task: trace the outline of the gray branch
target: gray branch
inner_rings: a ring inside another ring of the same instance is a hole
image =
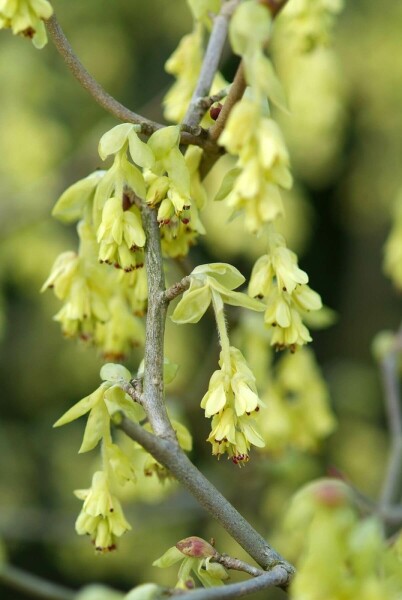
[[[168,439],[163,439],[151,434],[122,414],[116,421],[117,426],[132,439],[144,447],[154,458],[168,469],[175,477],[195,498],[226,530],[248,553],[264,570],[271,569],[278,564],[284,567],[290,579],[294,572],[294,568],[268,544],[262,536],[253,528],[215,487],[210,481],[206,479],[192,463],[177,444]]]
[[[265,572],[257,577],[243,582],[225,585],[225,586],[194,590],[190,592],[178,595],[178,599],[183,600],[221,600],[235,598],[244,596],[273,587],[282,587],[286,586],[289,579],[289,574],[283,566],[278,565],[268,572]]]
[[[169,439],[177,446],[176,435],[168,417],[164,399],[164,380],[163,376],[164,360],[164,337],[167,303],[165,296],[165,280],[161,247],[159,227],[157,219],[157,212],[145,204],[142,209],[144,228],[147,234],[147,239],[145,247],[145,262],[148,286],[148,305],[146,323],[146,334],[144,360],[143,406],[153,430],[156,435]]]

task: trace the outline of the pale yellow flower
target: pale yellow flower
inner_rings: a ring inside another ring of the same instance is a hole
[[[294,349],[297,345],[303,345],[311,341],[311,337],[307,328],[303,322],[303,318],[311,311],[319,311],[322,307],[321,297],[307,285],[308,277],[306,273],[298,267],[296,255],[287,248],[284,238],[272,228],[268,231],[268,245],[269,253],[259,258],[253,268],[249,286],[249,295],[265,299],[266,305],[266,310],[264,318],[266,325],[274,328],[272,332],[271,344],[280,349],[287,347]]]
[[[234,107],[219,141],[231,154],[238,155],[237,168],[237,175],[233,180],[233,184],[221,198],[227,197],[227,201],[234,213],[244,210],[246,227],[249,231],[258,232],[264,223],[271,222],[284,212],[280,192],[280,188],[288,189],[292,184],[292,178],[289,171],[289,156],[281,132],[274,121],[262,115],[260,106],[257,102],[245,98]]]
[[[49,19],[53,13],[53,9],[50,3],[46,0],[0,0],[0,28],[11,28],[14,34],[20,34],[31,39],[37,48],[42,48],[47,42],[46,30],[43,21],[45,19]]]
[[[221,369],[214,372],[210,380],[209,387],[201,402],[201,407],[205,409],[205,417],[212,417],[211,433],[207,440],[212,444],[212,452],[218,456],[226,452],[235,464],[247,462],[251,445],[262,447],[264,443],[258,431],[257,426],[253,417],[257,414],[263,404],[258,396],[255,379],[242,354],[237,348],[231,347],[230,352],[231,365],[229,370],[223,360],[223,353],[221,353],[220,363]]]
[[[96,550],[103,553],[113,550],[116,546],[115,539],[132,528],[125,518],[119,501],[110,491],[107,476],[103,471],[97,471],[93,476],[91,488],[84,490],[76,490],[75,495],[84,502],[81,512],[76,521],[76,530],[79,535],[87,534],[91,536]]]

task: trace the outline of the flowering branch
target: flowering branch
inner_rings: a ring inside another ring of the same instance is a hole
[[[395,496],[398,492],[400,483],[402,466],[402,413],[398,369],[398,355],[402,348],[402,327],[396,334],[392,348],[383,357],[380,364],[384,390],[384,395],[389,429],[391,437],[391,448],[389,460],[380,498],[380,511],[386,510],[392,502],[396,500]]]
[[[289,578],[289,574],[283,566],[277,565],[270,571],[262,574],[254,578],[243,582],[231,584],[223,586],[206,589],[197,589],[190,592],[179,595],[180,600],[220,600],[240,597],[244,596],[273,587],[284,587],[288,582]]]
[[[199,102],[201,98],[205,97],[210,91],[212,83],[218,68],[226,38],[230,19],[240,0],[229,0],[223,4],[221,11],[214,19],[214,23],[205,54],[199,78],[186,114],[184,118],[183,123],[190,126],[194,126],[198,125],[204,113],[204,105]]]
[[[75,592],[34,575],[33,575],[11,565],[6,564],[1,566],[0,571],[0,581],[5,585],[28,595],[46,600],[73,600],[76,596]]]
[[[287,582],[294,573],[294,568],[270,546],[258,532],[254,529],[212,484],[202,474],[192,463],[178,445],[171,440],[158,437],[146,431],[139,425],[131,421],[121,413],[115,417],[115,424],[132,439],[144,447],[150,454],[173,474],[179,482],[183,484],[197,500],[228,532],[264,570],[271,569],[277,565],[282,565],[287,573]]]

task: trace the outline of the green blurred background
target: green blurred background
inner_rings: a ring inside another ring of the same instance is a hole
[[[283,226],[290,246],[297,251],[313,286],[339,315],[336,325],[314,334],[313,346],[329,386],[339,427],[314,457],[289,452],[279,459],[255,453],[247,467],[240,471],[230,461],[212,459],[206,441],[209,425],[198,406],[219,355],[211,316],[200,326],[167,326],[167,356],[181,365],[177,380],[169,389],[171,406],[189,426],[194,436],[193,460],[246,517],[286,554],[286,542],[277,530],[291,492],[308,479],[325,474],[332,465],[341,470],[365,493],[375,498],[382,478],[388,445],[380,379],[369,349],[374,335],[381,329],[397,329],[400,318],[400,297],[382,273],[383,245],[389,229],[391,208],[402,181],[402,48],[401,43],[402,1],[355,0],[347,4],[336,29],[335,48],[303,57],[296,70],[280,55],[281,43],[275,44],[279,74],[294,91],[292,117],[279,117],[289,143],[296,180],[295,191],[286,200],[289,221]],[[97,462],[96,452],[77,457],[83,421],[53,431],[52,423],[73,403],[97,387],[101,361],[95,350],[63,339],[53,317],[59,306],[51,294],[38,294],[57,253],[76,247],[75,230],[52,221],[49,211],[65,187],[102,165],[96,151],[100,135],[117,122],[102,111],[71,77],[50,42],[40,53],[28,42],[3,31],[0,36],[0,232],[1,355],[0,488],[0,535],[14,564],[76,588],[95,580],[126,590],[145,580],[174,585],[174,570],[158,571],[150,563],[180,538],[192,535],[216,538],[219,550],[245,556],[228,537],[179,487],[159,488],[151,482],[141,484],[136,501],[128,504],[127,513],[133,528],[120,542],[118,552],[98,558],[87,540],[74,534],[74,521],[81,507],[71,491],[88,486]],[[164,72],[164,62],[192,24],[185,0],[130,0],[71,2],[59,0],[53,3],[63,28],[84,64],[109,92],[133,110],[162,121],[161,99],[173,80]],[[204,218],[209,235],[191,253],[184,266],[215,261],[233,262],[247,276],[264,246],[238,234],[241,221],[234,221],[224,235],[227,217],[223,206],[209,204]],[[230,81],[237,63],[228,56],[222,71]],[[206,182],[211,192],[218,186],[221,173],[218,167]],[[26,597],[0,588],[1,598],[18,600]],[[137,352],[126,364],[134,371],[141,358]],[[181,277],[178,265],[171,265],[170,278]],[[232,312],[229,319],[234,328],[239,314]]]

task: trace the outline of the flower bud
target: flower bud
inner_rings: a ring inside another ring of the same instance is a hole
[[[180,541],[176,544],[176,548],[185,555],[190,557],[197,558],[205,558],[212,557],[216,555],[216,550],[207,542],[201,538],[196,536],[191,536]]]
[[[220,113],[223,105],[220,103],[219,103],[214,106],[211,106],[209,113],[211,118],[215,121],[216,121],[219,116]]]

